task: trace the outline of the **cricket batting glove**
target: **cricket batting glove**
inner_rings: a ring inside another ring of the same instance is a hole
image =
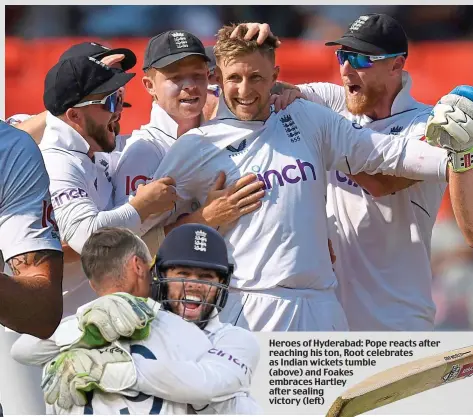
[[[442,97],[433,109],[427,123],[425,135],[428,142],[432,145],[443,147],[448,151],[450,164],[454,172],[463,172],[473,168],[473,87],[467,86],[458,86],[447,95]]]
[[[87,402],[85,393],[96,389],[106,392],[113,393],[125,392],[129,388],[136,383],[137,374],[135,366],[131,356],[121,345],[115,343],[104,348],[89,350],[80,348],[61,353],[45,367],[41,386],[43,391],[45,402],[51,405],[55,404],[66,411],[75,406],[85,406]]]
[[[61,324],[56,333],[56,343],[63,351],[74,348],[92,348],[104,346],[116,340],[123,338],[134,340],[144,340],[149,336],[151,323],[159,312],[160,304],[153,300],[132,296],[126,293],[114,293],[99,298],[77,313],[77,322],[68,322],[65,327]]]

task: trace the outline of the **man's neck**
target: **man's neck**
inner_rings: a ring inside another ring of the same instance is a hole
[[[189,119],[184,119],[178,120],[174,119],[175,121],[178,125],[177,136],[178,138],[189,131],[190,130],[199,127],[201,122],[201,117],[200,115],[195,118]]]
[[[365,113],[370,119],[375,120],[383,119],[391,116],[391,112],[394,101],[397,96],[403,87],[401,80],[395,87],[390,89],[388,88],[386,93],[383,96],[375,108],[371,111]]]

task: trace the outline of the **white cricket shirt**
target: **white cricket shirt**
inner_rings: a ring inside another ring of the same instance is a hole
[[[126,143],[113,170],[112,180],[114,192],[114,205],[119,206],[128,202],[130,196],[134,196],[139,185],[151,180],[165,155],[177,139],[178,131],[178,125],[157,103],[153,103],[151,114],[150,123],[142,126],[139,130],[134,130],[130,137],[126,139]],[[199,202],[195,199],[188,202],[177,202],[177,213],[167,219],[166,223],[175,222],[179,216],[196,211],[200,206]],[[141,230],[141,234],[145,233],[162,218],[152,216],[143,223]]]
[[[106,175],[108,164],[107,159],[102,156],[97,156],[98,161],[96,164],[87,154],[90,145],[75,130],[58,118],[48,112],[46,119],[46,126],[40,147],[50,179],[51,199],[61,239],[69,244],[72,249],[80,253],[85,242],[90,235],[99,228],[109,226],[117,226],[126,227],[134,231],[138,231],[141,225],[140,217],[134,208],[128,203],[118,208],[111,210],[111,201],[112,186]],[[74,314],[78,307],[95,298],[95,294],[89,286],[79,262],[65,264],[63,284],[64,298],[64,316]],[[103,170],[97,169],[97,165],[103,166]]]
[[[179,139],[167,153],[154,177],[158,178],[168,175],[176,179],[178,194],[185,199],[197,197],[202,204],[218,172],[222,169],[227,175],[227,185],[248,173],[254,172],[267,184],[262,206],[258,211],[242,217],[233,225],[221,231],[225,238],[231,260],[236,264],[232,287],[246,289],[266,289],[280,286],[294,288],[330,289],[337,286],[327,246],[328,237],[326,207],[327,182],[326,171],[333,169],[354,173],[364,171],[374,173],[381,172],[415,178],[445,179],[447,156],[445,151],[416,141],[409,141],[405,138],[393,141],[393,137],[362,129],[331,110],[305,100],[298,100],[277,114],[272,113],[266,121],[240,121],[230,112],[221,97],[216,118],[197,129],[193,129]]]
[[[335,229],[331,235],[337,259],[335,266],[336,274],[339,281],[339,297],[346,313],[350,329],[359,331],[380,330],[431,331],[434,325],[435,309],[431,293],[430,243],[432,230],[447,183],[422,182],[389,196],[374,198],[339,170],[328,173],[329,179],[327,213]],[[394,135],[393,140],[399,140],[403,134],[414,140],[423,139],[425,126],[431,107],[418,102],[410,95],[411,80],[406,71],[403,75],[403,87],[393,102],[390,117],[373,121],[367,116],[355,116],[349,113],[345,106],[345,95],[343,87],[325,83],[316,83],[299,86],[309,99],[331,108],[353,122],[380,132]]]
[[[48,249],[62,251],[52,206],[49,189],[49,178],[39,149],[35,142],[28,134],[0,120],[0,250],[5,261],[19,254]]]

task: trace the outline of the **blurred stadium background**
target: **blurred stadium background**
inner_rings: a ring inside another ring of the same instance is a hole
[[[141,63],[148,38],[169,29],[180,29],[189,31],[200,37],[206,45],[212,45],[214,33],[225,23],[250,21],[267,22],[283,42],[278,54],[277,62],[281,67],[280,79],[294,83],[320,81],[340,83],[338,64],[331,48],[324,47],[323,41],[334,39],[342,34],[351,22],[361,14],[374,12],[390,14],[402,23],[411,42],[407,67],[413,79],[413,94],[416,99],[432,104],[458,84],[473,84],[473,6],[403,6],[399,5],[369,6],[313,5],[309,6],[121,6],[6,6],[5,26],[6,30],[6,117],[19,113],[35,114],[44,110],[42,100],[44,77],[63,51],[72,44],[88,40],[94,40],[109,46],[131,48],[138,56],[138,65],[134,70],[138,75],[127,87],[127,100],[133,107],[125,110],[122,119],[122,134],[148,122],[151,99],[141,86]],[[434,296],[437,306],[437,330],[473,330],[473,251],[465,244],[453,218],[447,193],[432,237],[432,266],[434,273]]]

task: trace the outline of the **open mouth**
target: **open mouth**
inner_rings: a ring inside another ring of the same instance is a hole
[[[194,310],[198,309],[201,306],[202,302],[202,298],[198,296],[194,295],[187,295],[181,299],[185,308],[185,309]]]
[[[196,104],[199,100],[198,96],[197,98],[193,98],[183,99],[180,100],[180,103],[187,104]]]
[[[357,85],[347,85],[348,89],[350,94],[354,94],[358,93],[361,89],[361,86]]]
[[[257,98],[252,99],[248,100],[249,99],[243,100],[245,99],[239,99],[235,98],[235,101],[240,105],[245,106],[249,106],[255,103],[257,99]]]

